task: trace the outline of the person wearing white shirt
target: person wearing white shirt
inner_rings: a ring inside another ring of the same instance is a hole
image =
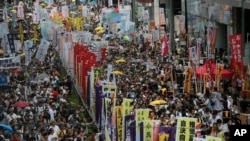
[[[57,112],[56,109],[55,105],[51,105],[49,108],[50,120],[50,121],[54,121],[54,119],[56,115]]]

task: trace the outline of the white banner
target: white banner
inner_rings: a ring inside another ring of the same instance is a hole
[[[32,46],[33,48],[33,40],[27,40],[24,42],[25,52],[24,50],[25,54],[25,65],[28,65],[30,62],[32,58],[31,58],[33,54],[33,53],[30,49]]]
[[[48,47],[49,49],[50,42],[46,41],[47,40],[42,39],[37,52],[36,55],[36,57],[35,58],[41,61],[44,61],[45,57],[45,56],[47,53]]]
[[[17,57],[2,58],[0,58],[0,69],[6,69],[17,68],[21,67],[21,61],[20,56],[15,56]]]

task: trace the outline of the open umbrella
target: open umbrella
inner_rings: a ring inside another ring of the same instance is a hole
[[[126,60],[122,59],[118,59],[120,60],[117,60],[114,62],[119,63],[126,63]]]
[[[168,103],[164,100],[155,100],[149,103],[151,104],[148,105],[163,105]]]
[[[23,101],[20,101],[16,102],[13,106],[13,107],[24,108],[29,106],[29,104]]]
[[[97,34],[102,34],[106,31],[103,29],[99,31],[98,30]]]
[[[5,130],[9,132],[9,133],[13,133],[13,130],[11,126],[4,124],[0,124],[0,127]]]
[[[123,75],[124,73],[120,71],[114,71],[111,73],[118,75]]]
[[[104,28],[100,26],[99,26],[95,28],[95,31],[104,30]]]

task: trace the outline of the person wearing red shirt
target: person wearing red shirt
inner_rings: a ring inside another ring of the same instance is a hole
[[[20,138],[17,133],[14,133],[11,139],[9,140],[12,141],[21,141]]]
[[[59,93],[57,89],[58,88],[54,88],[52,93],[52,97],[55,99],[57,99],[59,95]]]

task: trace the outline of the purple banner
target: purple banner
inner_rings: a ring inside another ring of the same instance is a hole
[[[100,85],[95,85],[96,100],[96,105],[95,103],[96,109],[96,114],[95,112],[96,117],[96,119],[95,117],[97,124],[98,122],[100,127],[101,123],[101,116],[105,116],[103,115],[102,114],[102,95],[101,97],[102,93],[102,86]]]
[[[136,130],[135,125],[136,127],[135,116],[133,115],[126,115],[125,118],[125,130],[124,132],[125,140],[128,139],[131,141],[135,141],[136,139]]]
[[[91,78],[89,74],[87,77],[87,106],[90,107],[90,100],[91,96],[90,92],[91,86]]]
[[[165,127],[161,126],[159,130],[159,134],[164,134],[165,133],[169,134],[169,141],[175,141],[176,135],[176,127]]]
[[[142,121],[140,124],[139,122],[140,132],[140,141],[143,141],[144,135],[144,125]]]

